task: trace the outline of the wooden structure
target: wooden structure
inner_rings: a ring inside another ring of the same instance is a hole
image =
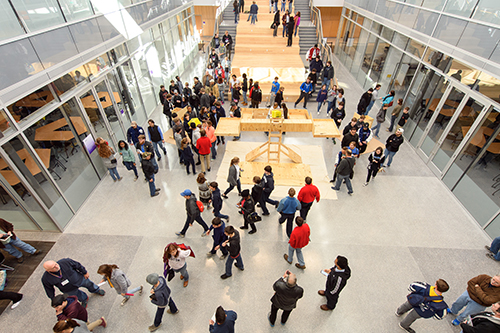
[[[250,131],[269,132],[268,141],[260,146],[254,149],[246,155],[246,161],[250,162],[267,153],[267,161],[279,163],[283,153],[295,163],[302,163],[302,159],[300,155],[282,143],[282,136],[284,132],[312,132],[313,137],[323,137],[340,138],[340,133],[333,120],[329,119],[313,119],[306,109],[289,109],[288,114],[288,119],[279,118],[271,119],[267,119],[268,109],[242,109],[242,118],[220,118],[215,134],[217,136],[239,136],[242,131]]]

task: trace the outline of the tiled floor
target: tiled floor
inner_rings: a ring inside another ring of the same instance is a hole
[[[405,299],[408,284],[414,281],[434,281],[439,278],[447,280],[452,287],[444,297],[450,305],[464,290],[469,279],[479,274],[497,274],[500,266],[484,256],[483,246],[489,243],[489,239],[441,182],[435,178],[409,145],[405,144],[395,157],[393,165],[366,187],[362,187],[366,177],[367,155],[362,156],[355,167],[354,196],[348,196],[344,186],[338,194],[338,200],[315,203],[310,211],[311,243],[303,250],[307,267],[303,272],[285,262],[282,257],[288,246],[284,228],[277,223],[278,213],[274,210],[258,224],[258,231],[254,236],[242,231],[242,256],[246,271],[234,271],[231,278],[223,281],[218,277],[223,273],[224,263],[217,259],[207,259],[205,254],[211,247],[211,238],[200,238],[202,230],[198,224],[189,229],[183,241],[194,249],[197,258],[188,260],[190,283],[186,289],[177,277],[169,283],[180,313],[174,316],[165,314],[164,325],[158,332],[202,332],[208,330],[208,322],[219,304],[238,313],[236,327],[238,332],[361,332],[382,333],[399,331],[394,311]],[[180,230],[185,220],[184,200],[179,193],[186,188],[196,190],[195,177],[188,177],[178,161],[176,149],[170,145],[167,158],[161,160],[156,185],[162,189],[160,196],[150,199],[147,185],[141,181],[133,182],[133,175],[120,166],[123,181],[114,184],[109,177],[105,178],[81,209],[46,257],[52,259],[71,257],[86,265],[94,282],[101,279],[95,272],[101,263],[115,263],[127,273],[133,285],[144,284],[147,274],[162,271],[162,251],[167,243],[178,240],[173,233]],[[22,289],[26,300],[15,310],[8,309],[0,318],[1,332],[49,331],[55,322],[55,316],[40,282],[43,269],[39,266]],[[149,301],[147,295],[134,297],[123,308],[115,292],[107,287],[105,297],[91,297],[88,308],[91,320],[103,315],[109,320],[108,332],[146,332],[154,317],[155,307]],[[270,327],[266,318],[273,293],[272,285],[287,269],[294,271],[305,292],[285,327]],[[324,288],[325,280],[319,269],[330,267],[338,253],[349,258],[352,274],[334,312],[326,313],[318,308],[323,301],[316,291]],[[329,173],[333,173],[333,158],[340,147],[325,139],[314,139],[308,133],[287,133],[284,143],[321,145]],[[346,89],[347,111],[346,123],[355,110],[362,89],[338,62],[334,64],[340,83]],[[440,333],[460,331],[450,325],[451,317],[441,321],[419,320],[412,327],[418,332]],[[231,216],[231,225],[240,226],[243,220],[234,207],[238,198],[233,191],[225,202],[222,212]],[[252,132],[242,134],[242,142],[264,142],[265,134]],[[221,161],[219,157],[207,177],[213,179]],[[165,119],[157,110],[153,117],[165,128]],[[23,238],[35,240],[45,236],[27,232]],[[203,213],[205,221],[212,220],[211,210]],[[310,103],[309,110],[316,117],[316,103]],[[220,157],[224,152],[224,146],[219,146]]]

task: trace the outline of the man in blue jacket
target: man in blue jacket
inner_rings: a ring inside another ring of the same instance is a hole
[[[151,303],[155,304],[158,308],[155,317],[153,325],[149,326],[148,328],[150,332],[156,331],[161,325],[162,318],[167,304],[169,308],[166,313],[175,314],[179,311],[171,297],[171,291],[168,286],[164,278],[155,273],[147,275],[146,281],[153,286],[150,292]]]
[[[407,301],[397,308],[395,315],[398,317],[409,311],[404,320],[399,323],[399,327],[408,332],[413,333],[415,332],[410,326],[414,321],[420,318],[432,318],[440,320],[444,318],[448,306],[444,301],[442,294],[450,289],[447,282],[442,279],[437,279],[435,286],[420,282],[411,283],[408,289],[410,293],[407,297]]]
[[[280,88],[280,83],[278,82],[279,78],[277,77],[275,77],[273,83],[272,81],[272,86],[270,94],[270,101],[267,107],[269,107],[273,106],[275,101],[276,95],[278,92]]]
[[[251,6],[250,7],[249,17],[248,17],[247,21],[249,21],[251,17],[251,23],[255,25],[256,20],[257,22],[258,7],[255,1],[253,1]]]
[[[310,77],[309,76],[306,80],[306,82],[303,82],[300,87],[300,91],[301,91],[299,98],[296,101],[294,105],[294,108],[296,108],[298,103],[303,99],[304,99],[304,103],[303,107],[306,108],[308,99],[310,95],[311,93],[312,95],[312,85]]]
[[[286,232],[288,237],[290,238],[292,232],[293,226],[293,221],[295,216],[295,212],[301,209],[301,205],[298,199],[294,197],[296,193],[295,189],[290,188],[288,192],[288,196],[282,199],[279,203],[277,210],[281,215],[278,221],[281,224],[287,221],[286,228]]]
[[[145,135],[145,133],[142,127],[138,126],[137,122],[136,121],[132,121],[131,123],[131,127],[127,130],[127,140],[130,145],[134,145],[135,146],[139,141],[138,137],[140,136],[138,135]]]
[[[105,295],[105,291],[101,289],[93,282],[89,278],[89,274],[83,265],[76,261],[69,258],[65,258],[56,262],[52,260],[46,261],[43,265],[45,272],[43,275],[41,280],[47,295],[50,299],[53,299],[55,295],[54,285],[63,293],[70,295],[75,295],[85,308],[88,301],[88,297],[87,294],[78,288],[83,287],[87,288],[89,292],[103,296]]]
[[[234,327],[237,316],[236,312],[231,310],[224,310],[222,306],[219,306],[216,311],[215,316],[215,321],[212,319],[210,319],[209,324],[209,333],[234,333],[235,331]]]

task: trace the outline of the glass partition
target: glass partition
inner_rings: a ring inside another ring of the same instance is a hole
[[[0,12],[2,19],[0,22],[0,40],[6,39],[24,34],[25,32],[16,16],[16,15],[12,9],[11,5],[6,1],[0,3]]]
[[[461,16],[468,18],[471,16],[475,6],[476,6],[478,0],[462,0],[460,1],[448,1],[444,9],[445,12],[456,15]],[[492,0],[492,2],[494,1],[496,0]]]
[[[38,111],[45,107],[52,104],[56,102],[53,95],[48,86],[45,86],[41,88],[21,99],[12,104],[7,107],[8,110],[16,121],[17,122],[30,117]]]
[[[84,84],[89,81],[87,79],[88,75],[86,71],[85,66],[81,66],[73,71],[72,71],[58,79],[53,82],[54,91],[60,96],[61,96],[73,89],[75,87],[81,84]]]
[[[111,147],[115,148],[114,143],[106,127],[106,121],[101,113],[93,95],[91,89],[88,92],[81,96],[80,95],[80,100],[91,123],[97,136],[102,138],[106,140]],[[109,97],[106,103],[111,103]],[[87,130],[85,127],[85,133]],[[105,96],[102,97],[105,98]]]
[[[357,76],[360,71],[363,62],[363,58],[367,44],[367,41],[370,34],[364,29],[361,29],[361,30],[359,38],[357,45],[352,67],[351,68],[351,72],[354,77],[358,77]]]
[[[376,35],[370,34],[368,40],[363,58],[363,62],[361,68],[362,70],[359,72],[358,77],[358,82],[360,82],[360,84],[364,86],[367,77],[370,70],[373,59],[373,57],[375,50],[376,43],[378,39]]]
[[[118,73],[122,82],[125,94],[123,94],[126,99],[126,103],[129,104],[132,115],[132,119],[136,121],[140,124],[146,123],[146,116],[139,91],[137,86],[137,82],[133,70],[132,70],[130,61],[127,61],[118,68]]]
[[[468,85],[474,90],[476,90],[498,103],[500,103],[500,81],[499,79],[484,72],[480,73],[475,82],[471,85]]]
[[[77,20],[83,19],[90,16],[94,14],[91,6],[89,0],[58,0],[62,10],[65,17],[68,22],[72,21]]]
[[[482,21],[491,23],[498,24],[499,20],[500,4],[497,0],[480,0],[476,10],[474,14],[474,19]]]
[[[116,71],[107,74],[108,81],[110,85],[112,91],[115,96],[117,93],[120,98],[119,100],[114,99],[117,104],[119,112],[119,117],[121,115],[122,121],[127,128],[127,124],[131,122],[131,116],[132,112],[129,108],[129,103],[125,102],[127,100],[125,91],[122,86],[120,79]]]
[[[493,239],[499,236],[500,234],[500,215],[498,215],[485,229],[485,230],[490,236]]]
[[[373,60],[369,77],[372,81],[370,85],[374,83],[379,82],[381,78],[381,74],[387,58],[389,50],[389,44],[380,40],[379,40]]]
[[[99,99],[99,103],[102,107],[113,133],[117,141],[122,140],[126,141],[126,137],[124,131],[120,122],[120,115],[116,111],[113,104],[112,97],[116,102],[121,102],[121,98],[119,92],[113,92],[110,94],[104,81],[102,81],[94,87],[98,95]]]
[[[12,131],[12,127],[11,126],[10,121],[7,116],[5,111],[2,109],[0,109],[0,131],[4,134],[6,134]]]
[[[394,101],[396,101],[400,98],[404,98],[405,94],[409,89],[413,78],[416,72],[419,62],[411,57],[404,55],[400,62],[397,71],[394,75],[391,80],[391,84],[388,88],[387,92],[388,91],[394,90],[396,94],[395,93]],[[407,105],[411,105],[411,103],[406,103]]]
[[[380,77],[379,82],[381,85],[381,91],[379,96],[381,96],[383,92],[387,93],[390,92],[390,89],[395,78],[396,71],[400,63],[404,53],[394,47],[390,47],[381,76]],[[396,99],[393,104],[396,104]]]
[[[66,23],[56,0],[33,1],[17,0],[10,0],[10,1],[18,14],[22,15],[23,20],[31,32],[32,31],[41,30],[59,24]]]

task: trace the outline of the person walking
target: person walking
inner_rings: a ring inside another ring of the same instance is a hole
[[[142,163],[142,154],[145,152],[151,153],[151,161],[154,166],[156,173],[158,170],[158,165],[155,158],[154,148],[152,143],[148,141],[146,141],[146,139],[145,135],[139,135],[139,142],[135,145],[136,151]]]
[[[334,68],[331,61],[329,59],[326,63],[326,65],[323,69],[322,78],[322,85],[326,85],[328,90],[330,88],[330,84],[334,77]]]
[[[242,271],[244,270],[244,267],[240,250],[241,252],[240,238],[239,231],[235,230],[233,226],[226,226],[224,230],[225,235],[229,238],[221,244],[228,250],[229,254],[226,261],[225,270],[225,274],[221,275],[221,279],[226,279],[232,276],[232,263],[236,260],[235,266]]]
[[[197,178],[197,182],[199,193],[199,197],[202,204],[207,206],[207,209],[210,208],[212,197],[212,192],[210,191],[209,184],[203,173],[200,173]]]
[[[226,199],[228,198],[227,194],[231,192],[234,188],[235,187],[237,187],[238,193],[241,197],[241,181],[240,181],[242,169],[239,166],[240,159],[237,157],[232,158],[231,160],[228,174],[227,181],[229,184],[229,186],[222,195],[222,197]]]
[[[184,238],[187,230],[193,223],[195,221],[197,222],[203,227],[204,231],[201,236],[202,237],[206,236],[206,231],[209,229],[205,222],[201,216],[201,213],[197,203],[197,201],[195,196],[188,188],[179,194],[186,199],[186,204],[185,202],[187,216],[186,221],[182,230],[176,233],[177,236]]]
[[[98,148],[98,154],[102,159],[105,166],[108,170],[114,182],[122,180],[117,170],[117,160],[114,155],[114,151],[102,137],[98,137],[95,143]]]
[[[295,24],[295,28],[294,37],[296,37],[297,33],[298,32],[301,19],[301,15],[300,11],[298,11],[295,16],[294,18]]]
[[[268,164],[264,169],[264,174],[261,180],[261,186],[263,190],[260,203],[261,207],[263,211],[263,215],[266,216],[270,215],[270,214],[266,206],[266,202],[272,204],[277,208],[279,203],[278,201],[273,200],[269,198],[271,194],[274,189],[274,176],[272,172],[272,167]]]
[[[292,232],[293,222],[296,211],[301,209],[301,205],[298,199],[294,197],[296,193],[295,189],[291,188],[288,191],[288,196],[282,199],[279,203],[277,210],[281,215],[278,221],[281,225],[286,221],[286,232],[289,239]]]
[[[272,26],[273,28],[273,37],[277,37],[277,34],[280,23],[280,10],[276,11],[274,17]]]
[[[309,241],[310,234],[310,230],[309,225],[305,223],[304,219],[299,216],[295,219],[296,226],[292,232],[290,237],[289,242],[288,254],[284,254],[284,258],[289,264],[293,264],[293,258],[294,250],[297,254],[298,263],[295,264],[296,267],[300,269],[306,269],[305,263],[302,252],[302,248],[308,245]]]
[[[486,274],[482,274],[475,277],[468,281],[466,291],[460,296],[457,299],[452,305],[448,312],[453,315],[458,315],[453,321],[452,324],[457,326],[462,322],[470,315],[483,311],[492,304],[500,301],[500,274],[492,277]],[[459,313],[465,306],[465,310]]]
[[[180,279],[184,280],[183,287],[187,287],[189,282],[189,275],[187,270],[187,266],[186,259],[190,256],[192,252],[189,248],[185,250],[183,250],[177,245],[173,243],[170,243],[165,250],[164,255],[164,260],[167,264],[167,271],[171,269],[173,272],[178,273],[180,272]]]
[[[298,99],[296,101],[294,105],[294,108],[296,108],[298,103],[303,99],[304,99],[304,104],[303,106],[306,110],[307,106],[307,101],[309,97],[312,93],[312,85],[310,77],[308,77],[305,82],[302,83],[300,87],[300,95]]]
[[[411,284],[408,289],[411,293],[407,295],[407,301],[398,307],[395,314],[398,318],[409,311],[410,311],[403,320],[399,323],[399,327],[405,331],[411,333],[416,333],[410,326],[416,320],[420,318],[426,318],[443,319],[446,314],[447,305],[444,301],[442,294],[450,289],[447,282],[442,279],[438,279],[434,286],[421,282],[415,282]]]
[[[229,216],[225,215],[220,212],[222,208],[223,202],[221,197],[220,190],[218,187],[218,183],[216,182],[211,182],[209,188],[210,186],[210,190],[212,193],[212,197],[213,213],[215,217],[217,217],[225,219],[229,222]]]
[[[367,168],[368,170],[366,181],[363,186],[367,186],[369,184],[371,177],[375,178],[385,160],[385,156],[383,154],[383,148],[381,147],[377,147],[375,151],[371,153],[368,159],[369,159],[369,164]]]
[[[146,279],[147,282],[152,285],[150,293],[150,299],[153,304],[157,306],[157,309],[153,325],[149,326],[148,329],[150,332],[154,332],[161,326],[162,320],[163,315],[166,307],[168,304],[169,309],[167,313],[175,314],[178,313],[178,309],[175,304],[171,296],[171,291],[166,282],[164,278],[156,273],[152,273],[147,276]]]
[[[150,191],[150,196],[153,197],[158,196],[161,189],[160,188],[156,188],[155,181],[155,171],[157,170],[152,162],[152,156],[150,152],[145,152],[143,153],[142,154],[142,169],[149,187]]]
[[[320,200],[320,194],[319,190],[316,186],[312,184],[312,178],[308,176],[305,179],[305,184],[300,190],[297,198],[301,205],[300,213],[300,217],[306,220],[309,211],[314,201],[319,202]]]
[[[367,106],[364,114],[367,115],[370,111],[378,97],[378,93],[381,88],[381,84],[377,84],[373,90],[371,94],[371,100]]]
[[[134,181],[137,181],[138,177],[138,174],[136,164],[136,159],[135,154],[126,142],[122,140],[120,140],[118,144],[119,148],[118,153],[123,156],[122,157],[123,163],[127,170],[133,170],[135,176]]]
[[[90,325],[87,325],[85,322],[78,319],[74,319],[68,318],[69,319],[59,321],[54,325],[53,330],[54,333],[78,333],[91,332],[89,328]],[[96,322],[100,322],[100,324],[94,326],[96,327],[99,326],[106,328],[107,324],[103,316],[102,318]],[[93,327],[94,325],[90,326]]]
[[[197,139],[196,143],[196,147],[199,153],[199,155],[201,159],[201,168],[202,173],[206,174],[206,171],[211,171],[210,164],[210,158],[211,142],[209,138],[207,137],[205,129],[201,129],[200,132],[201,137]]]
[[[0,218],[0,229],[5,233],[0,235],[1,242],[0,243],[0,248],[5,249],[8,253],[16,258],[19,263],[24,262],[24,258],[22,252],[17,249],[19,249],[32,255],[37,255],[43,252],[24,242],[16,236],[14,232],[14,228],[13,224],[4,219]]]
[[[337,107],[331,112],[330,117],[334,120],[337,127],[338,128],[342,127],[341,126],[341,124],[346,115],[344,107],[345,104],[344,101],[340,101],[342,102],[339,102]]]
[[[206,234],[209,235],[212,230],[214,232],[212,236],[213,240],[213,245],[211,251],[207,252],[207,257],[211,257],[220,249],[222,253],[220,260],[224,260],[227,256],[228,252],[227,248],[221,245],[228,239],[224,232],[225,224],[220,217],[216,217],[212,220],[212,224]]]
[[[187,174],[190,175],[189,168],[191,165],[193,175],[196,175],[195,164],[193,153],[189,144],[189,139],[186,137],[181,140],[181,147],[182,155],[186,169]]]
[[[110,287],[115,289],[116,292],[123,297],[121,304],[122,307],[131,298],[129,297],[133,295],[137,292],[142,295],[143,290],[143,286],[141,285],[135,288],[129,290],[130,285],[131,287],[131,282],[122,270],[120,270],[118,266],[114,264],[104,264],[99,266],[97,273],[103,276],[101,283],[107,281]]]
[[[316,100],[318,102],[317,113],[319,116],[321,109],[321,108],[327,99],[328,97],[328,92],[327,87],[324,83],[318,93]]]
[[[244,225],[239,228],[244,230],[248,229],[249,224],[251,229],[249,234],[253,234],[258,231],[253,220],[251,220],[251,216],[255,211],[255,204],[252,198],[248,189],[246,189],[241,192],[242,199],[238,205],[241,210],[243,214],[244,221]]]
[[[321,296],[325,296],[327,300],[327,303],[320,306],[321,310],[328,311],[334,310],[338,301],[339,295],[344,288],[348,280],[351,276],[351,270],[348,265],[348,259],[340,255],[335,259],[334,266],[329,269],[325,269],[322,271],[326,275],[327,273],[327,279],[326,283],[325,290],[319,290],[318,293]]]
[[[376,116],[376,120],[377,124],[372,127],[371,130],[373,131],[373,135],[378,139],[379,137],[379,133],[382,123],[385,122],[386,113],[389,106],[389,104],[383,104],[381,109],[379,111]]]
[[[273,285],[274,294],[271,299],[271,310],[268,315],[268,319],[271,327],[274,327],[277,316],[277,313],[280,308],[283,312],[281,318],[281,324],[284,325],[287,321],[291,312],[296,308],[297,301],[302,298],[304,292],[303,288],[297,285],[297,280],[296,275],[287,270],[282,277],[279,278]]]
[[[86,308],[81,305],[78,301],[77,296],[71,296],[64,294],[59,294],[54,297],[51,302],[51,306],[55,309],[58,321],[65,321],[71,319],[80,320],[85,323],[88,331],[93,331],[96,327],[101,326],[106,327],[106,321],[103,317],[93,322],[88,322],[88,314]]]
[[[69,258],[64,258],[56,262],[51,260],[44,262],[43,267],[45,271],[41,279],[44,288],[47,296],[51,299],[53,299],[55,295],[54,285],[63,293],[70,295],[75,295],[85,308],[88,301],[88,297],[87,294],[79,289],[80,287],[84,287],[90,292],[101,296],[105,296],[105,291],[101,289],[93,282],[89,278],[89,274],[83,265],[76,261]]]
[[[158,161],[161,160],[161,156],[158,147],[160,147],[165,155],[167,154],[166,148],[164,147],[163,143],[166,143],[165,142],[161,128],[157,125],[155,124],[154,120],[150,119],[148,121],[149,126],[148,127],[148,132],[150,140],[153,144],[155,152],[158,157]]]
[[[363,154],[366,150],[369,142],[372,138],[372,133],[367,122],[365,122],[359,130],[358,132],[359,140],[358,144],[359,148],[359,154]]]
[[[235,17],[235,22],[233,23],[237,24],[238,23],[239,13],[239,0],[234,0],[233,5],[233,10]]]
[[[387,167],[391,167],[390,166],[392,162],[393,158],[398,151],[400,146],[404,143],[404,139],[402,135],[404,131],[401,127],[396,131],[396,133],[389,136],[386,142],[386,149],[384,150],[384,154],[387,158]],[[386,165],[382,165],[383,168]]]
[[[237,315],[235,311],[229,310],[226,311],[221,305],[216,309],[215,316],[215,321],[212,319],[209,320],[209,333],[234,333],[235,322],[237,318]]]
[[[295,27],[295,24],[294,17],[290,15],[289,20],[287,24],[287,32],[288,38],[287,43],[287,47],[291,47],[292,45],[293,35]]]
[[[278,91],[280,90],[280,83],[278,82],[279,78],[277,77],[275,77],[273,83],[272,81],[272,85],[270,95],[270,101],[267,107],[270,107],[274,105]],[[279,106],[279,103],[278,104]]]
[[[252,6],[251,4],[250,9],[249,16],[247,20],[248,22],[250,19],[251,18],[251,24],[254,24],[254,26],[257,20],[258,8],[256,1],[252,1]]]
[[[144,135],[145,133],[142,127],[138,126],[137,122],[136,121],[132,121],[131,123],[131,127],[127,130],[127,141],[130,145],[134,145],[135,146],[139,141],[138,136],[140,135]]]
[[[351,181],[351,174],[353,174],[353,170],[355,162],[354,158],[352,158],[352,152],[348,149],[346,152],[346,156],[339,163],[336,169],[337,176],[336,183],[335,187],[332,187],[332,190],[339,191],[343,181],[345,180],[349,195],[352,195],[353,191]]]
[[[397,104],[394,108],[391,114],[390,126],[385,130],[388,132],[392,132],[395,122],[395,121],[398,117],[402,109],[403,100],[401,97],[399,100],[398,98]]]
[[[363,115],[367,115],[367,109],[368,105],[370,105],[372,98],[372,94],[374,90],[373,88],[369,88],[366,92],[362,94],[358,103],[357,108],[357,112],[360,116]]]

